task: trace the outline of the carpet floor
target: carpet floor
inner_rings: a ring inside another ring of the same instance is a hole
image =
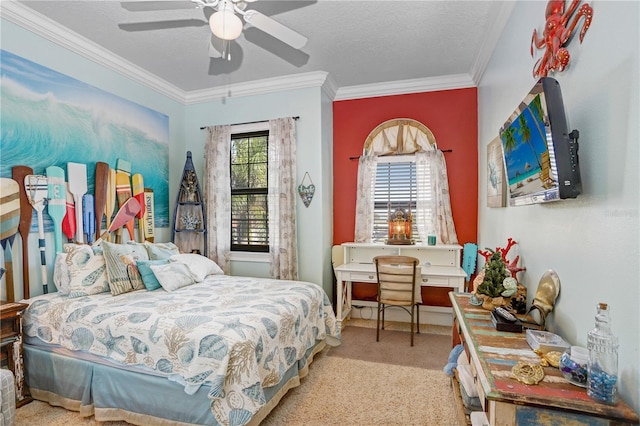
[[[326,349],[316,356],[308,375],[299,387],[292,389],[261,424],[266,426],[287,425],[433,425],[454,426],[460,424],[450,378],[442,372],[451,346],[450,335],[435,330],[416,336],[415,346],[410,348],[408,333],[391,330],[392,326],[381,332],[380,342],[375,342],[375,329],[369,324],[357,324],[358,328],[351,325],[343,329],[343,343],[340,347]],[[83,418],[77,413],[54,407],[40,401],[34,401],[16,410],[16,426],[39,424],[54,426],[94,425],[123,426],[126,422],[96,422],[93,417]],[[419,358],[439,358],[426,363],[419,363]],[[375,351],[386,353],[376,356]]]

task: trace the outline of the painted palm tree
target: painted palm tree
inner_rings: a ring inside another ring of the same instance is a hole
[[[503,133],[501,136],[504,142],[504,148],[507,153],[511,153],[515,148],[517,144],[515,137],[515,127],[509,126]]]
[[[521,114],[518,119],[519,126],[518,135],[522,136],[522,140],[532,149],[534,156],[538,165],[539,169],[542,169],[542,166],[540,162],[539,157],[531,141],[531,130],[528,125],[524,114]]]

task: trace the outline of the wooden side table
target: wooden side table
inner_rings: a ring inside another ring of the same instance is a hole
[[[21,316],[23,311],[29,306],[25,303],[7,302],[2,301],[0,304],[0,365],[4,368],[10,369],[14,373],[16,388],[16,408],[32,401],[24,382],[24,368],[22,352],[22,327]]]

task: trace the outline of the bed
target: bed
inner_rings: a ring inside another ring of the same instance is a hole
[[[328,345],[339,345],[340,332],[330,301],[321,286],[307,282],[217,275],[207,275],[203,280],[168,291],[163,288],[133,290],[115,296],[110,292],[75,295],[56,293],[41,295],[24,301],[30,304],[23,316],[24,354],[27,385],[33,397],[105,421],[122,420],[135,424],[208,424],[234,425],[257,424],[273,409],[288,390],[298,385],[307,372],[314,355]]]

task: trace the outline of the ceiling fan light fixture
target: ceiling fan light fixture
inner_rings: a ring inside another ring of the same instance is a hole
[[[212,14],[209,20],[209,25],[212,32],[215,36],[223,40],[233,40],[239,37],[243,28],[243,24],[241,20],[232,10],[224,9],[225,10],[218,11]]]

